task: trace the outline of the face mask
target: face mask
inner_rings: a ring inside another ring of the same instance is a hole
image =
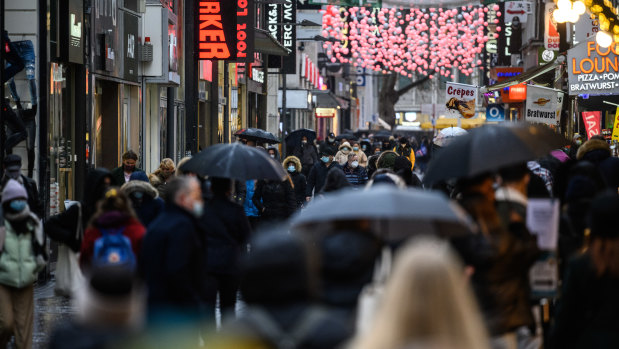
[[[300,142],[303,144],[307,144],[307,142],[308,141],[304,140]]]
[[[343,148],[342,151],[344,152],[348,152],[351,150],[348,148]]]
[[[199,201],[195,201],[197,202],[194,202],[192,212],[196,217],[200,217],[202,216],[204,207],[203,208],[203,203]]]
[[[324,163],[328,163],[329,161],[329,157],[325,156],[324,155],[321,159]]]
[[[581,140],[578,140],[574,143],[577,143],[575,144],[579,146],[583,143],[582,142]]]
[[[9,205],[11,209],[15,211],[15,212],[19,212],[23,211],[26,207],[27,206],[27,202],[24,200],[12,200]]]
[[[353,147],[353,151],[357,151],[360,149],[357,147]]]
[[[363,147],[362,145],[362,149],[365,150],[368,148],[364,145]]]
[[[335,140],[336,139],[330,137],[328,138],[329,142],[334,142]]]
[[[275,155],[274,154],[270,154],[270,157],[274,159],[275,157]]]
[[[359,162],[357,161],[353,161],[351,164],[351,165],[353,168],[357,168],[359,166]]]
[[[143,198],[144,193],[139,191],[132,193],[132,196],[137,199],[138,199],[138,200]]]
[[[135,168],[135,165],[124,165],[124,171],[127,172],[133,172]]]
[[[291,173],[296,171],[296,170],[295,166],[292,165],[288,167],[288,171],[291,172]]]

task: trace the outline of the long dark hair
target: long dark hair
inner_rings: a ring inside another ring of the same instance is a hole
[[[592,237],[586,251],[591,257],[592,263],[598,277],[605,276],[609,276],[615,278],[619,278],[619,238],[610,238]]]
[[[98,201],[97,206],[97,210],[89,222],[88,226],[93,226],[99,217],[105,213],[113,211],[117,211],[122,213],[129,217],[136,218],[136,214],[132,207],[132,204],[130,200],[119,188],[115,187],[111,187],[104,194],[102,199]]]

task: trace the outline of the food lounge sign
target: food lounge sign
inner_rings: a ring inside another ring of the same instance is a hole
[[[198,39],[198,56],[200,60],[223,60],[245,62],[252,62],[254,47],[253,0],[199,0],[199,12],[196,17],[199,32]]]
[[[614,44],[607,48],[600,47],[594,40],[590,40],[577,46],[572,49],[568,50],[568,71],[569,95],[590,94],[615,94],[619,93],[619,45]]]

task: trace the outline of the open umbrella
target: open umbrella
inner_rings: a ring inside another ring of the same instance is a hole
[[[238,143],[230,144],[218,144],[208,147],[194,156],[180,167],[181,170],[196,173],[203,176],[209,176],[229,178],[238,180],[263,179],[283,180],[286,176],[286,172],[280,163],[270,158],[264,151]]]
[[[467,131],[459,127],[447,127],[439,132],[439,134],[433,139],[433,143],[441,147],[445,147],[454,140],[454,138],[468,133]]]
[[[293,148],[299,146],[301,142],[301,138],[304,136],[307,137],[308,143],[312,145],[316,137],[316,131],[309,129],[302,128],[304,129],[298,129],[291,132],[286,138],[286,146]]]
[[[262,142],[272,144],[281,142],[271,133],[261,129],[255,128],[249,128],[245,129],[242,129],[236,132],[234,135],[242,139],[253,140],[257,142]]]
[[[337,135],[335,139],[338,141],[341,141],[342,139],[346,139],[350,141],[351,140],[356,140],[358,139],[354,134],[350,133],[344,133],[344,134]]]
[[[417,234],[433,234],[443,237],[451,237],[471,233],[474,227],[469,218],[459,206],[451,201],[442,193],[415,189],[402,190],[393,186],[384,185],[365,190],[345,190],[311,202],[307,207],[291,219],[292,229],[317,231],[317,227],[326,228],[328,224],[365,221],[371,225],[371,230],[385,240],[390,241],[399,241]]]
[[[495,171],[499,168],[524,162],[538,158],[548,154],[551,150],[559,148],[567,144],[567,140],[546,126],[523,123],[518,124],[486,126],[471,130],[468,134],[458,137],[446,147],[435,153],[433,158],[430,162],[424,178],[424,183],[431,184],[448,179],[470,177],[490,171]]]
[[[392,135],[392,133],[390,131],[386,130],[381,130],[377,132],[372,136],[372,137],[377,140],[388,140]]]

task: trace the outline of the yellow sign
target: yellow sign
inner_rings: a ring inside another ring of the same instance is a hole
[[[614,140],[619,141],[619,106],[616,110],[615,120],[613,126],[612,138],[610,139]]]

